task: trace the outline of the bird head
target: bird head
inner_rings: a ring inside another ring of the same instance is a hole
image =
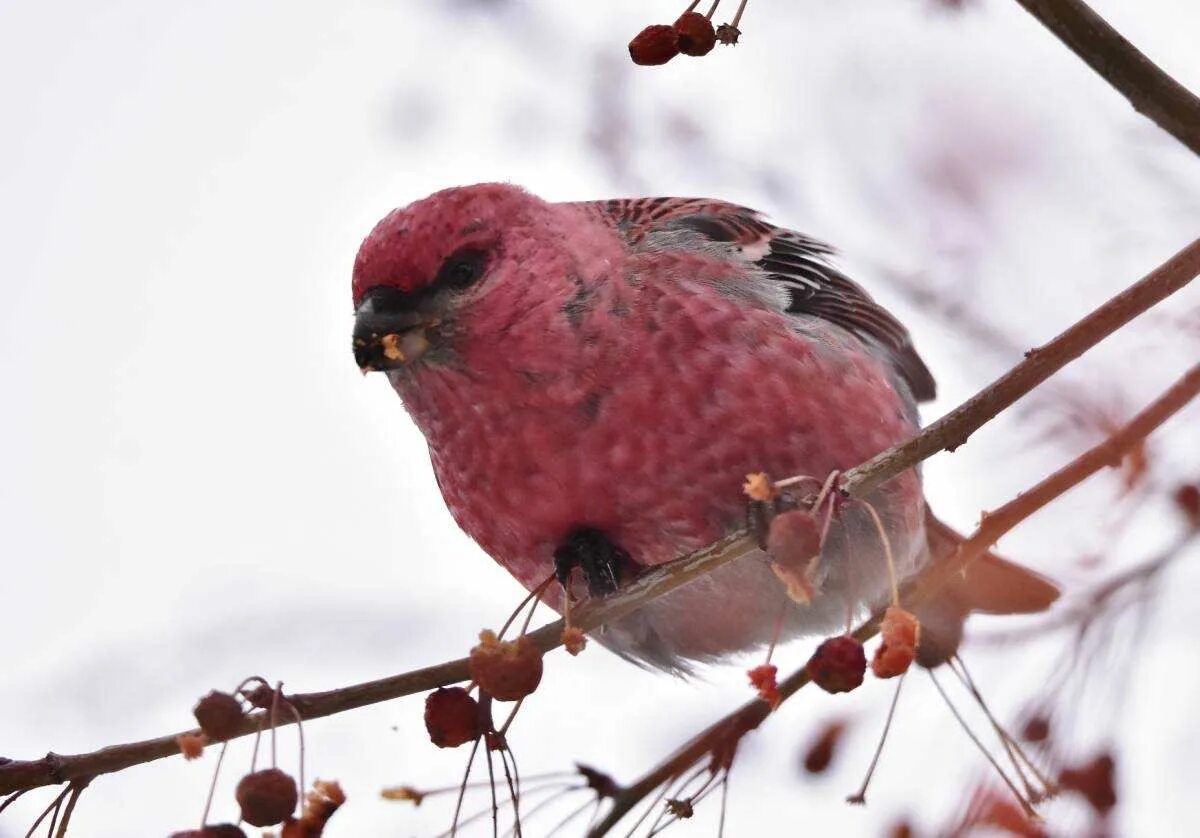
[[[362,371],[385,370],[403,373],[459,358],[466,342],[502,328],[503,312],[519,312],[533,262],[544,268],[560,257],[563,249],[555,234],[556,216],[553,206],[514,186],[503,184],[481,184],[443,190],[386,215],[365,239],[356,257],[352,285],[356,316],[353,341],[355,359]]]

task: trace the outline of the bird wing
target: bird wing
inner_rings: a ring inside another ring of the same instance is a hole
[[[790,301],[786,313],[818,317],[846,329],[860,339],[881,349],[920,403],[935,398],[936,382],[913,346],[911,337],[905,327],[856,283],[829,264],[832,248],[794,231],[772,225],[753,209],[711,199],[658,197],[604,200],[579,204],[606,219],[634,246],[655,231],[690,230],[710,241],[734,247],[769,278],[785,286]]]

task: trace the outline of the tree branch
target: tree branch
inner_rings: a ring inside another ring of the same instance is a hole
[[[1200,156],[1200,99],[1155,64],[1081,0],[1016,0],[1032,15],[1130,102],[1135,109],[1172,135],[1196,154]]]
[[[1117,466],[1125,454],[1200,393],[1200,367],[1194,366],[1168,390],[1118,431],[1033,487],[992,512],[984,514],[976,531],[947,559],[928,567],[907,585],[901,599],[911,607],[932,598],[945,584],[993,546],[999,538],[1046,505],[1106,466]],[[673,755],[617,794],[608,813],[588,834],[588,838],[601,838],[650,793],[662,785],[680,776],[718,749],[730,749],[746,733],[758,727],[773,711],[770,703],[756,698],[710,726]],[[806,670],[802,667],[779,684],[780,704],[810,682]],[[854,631],[853,637],[865,642],[876,634],[883,615],[882,608]]]
[[[846,472],[842,488],[854,495],[863,495],[940,450],[952,451],[966,441],[972,433],[1063,367],[1127,323],[1190,282],[1200,271],[1200,239],[1197,239],[1151,273],[1092,312],[1043,346],[1028,351],[1024,360],[958,407],[925,428],[919,435],[878,455],[866,463]]]
[[[1135,317],[1187,284],[1200,272],[1200,238],[1136,284],[1115,297],[1042,348],[1032,351],[1019,365],[909,441],[896,446],[847,473],[844,488],[856,496],[864,494],[937,452],[963,443],[969,435],[1059,369]],[[744,531],[734,533],[711,546],[651,570],[619,594],[603,600],[590,601],[573,610],[573,623],[587,632],[619,618],[678,587],[756,549],[754,542]],[[65,756],[51,753],[40,760],[0,762],[0,794],[92,777],[178,754],[177,734],[108,747],[89,753]],[[323,692],[288,695],[304,720],[313,719],[467,680],[469,676],[464,658],[385,678]],[[546,652],[559,645],[563,622],[559,619],[531,633],[534,640]],[[264,723],[263,713],[247,716],[236,736],[249,735]],[[803,685],[802,672],[779,685],[785,697]]]

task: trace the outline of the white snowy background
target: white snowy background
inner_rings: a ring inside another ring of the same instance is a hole
[[[957,14],[929,0],[750,2],[741,46],[655,68],[633,67],[625,43],[644,24],[672,21],[683,2],[385,2],[54,2],[0,3],[0,283],[0,753],[13,759],[82,751],[186,728],[197,696],[258,672],[296,691],[321,690],[456,657],[505,616],[522,591],[454,526],[438,495],[422,440],[383,378],[361,378],[350,356],[349,272],[358,242],[384,212],[446,185],[509,179],[553,200],[640,194],[710,195],[748,204],[840,247],[852,272],[909,323],[942,388],[931,419],[1200,233],[1200,162],[1137,113],[1010,0],[980,0]],[[866,809],[845,806],[868,761],[891,689],[879,681],[841,698],[806,690],[745,742],[730,788],[727,835],[882,834],[901,815],[931,833],[945,827],[986,768],[924,677],[910,679]],[[1198,778],[1196,623],[1200,578],[1195,553],[1169,571],[1144,643],[1093,675],[1069,743],[1083,757],[1110,746],[1119,754],[1117,835],[1186,834]],[[578,759],[629,780],[749,694],[742,661],[690,683],[636,670],[594,645],[577,660],[556,652],[511,737],[525,774],[568,768]],[[420,809],[379,799],[383,785],[454,783],[466,754],[429,745],[417,696],[308,724],[309,775],[340,779],[350,796],[328,836],[432,836],[449,825],[450,801],[430,799]],[[1049,440],[1034,431],[1059,407],[1048,395],[927,465],[931,504],[962,529],[1094,439],[1086,433]],[[71,836],[159,836],[197,824],[215,754],[193,763],[174,758],[97,779],[79,802]],[[1189,288],[1131,334],[1120,336],[1060,377],[1128,415],[1195,359],[1198,290]],[[1098,550],[1118,481],[1098,478],[1003,543],[1006,553],[1051,571],[1075,591],[1104,575],[1078,560]],[[1092,5],[1185,85],[1200,90],[1200,7],[1192,0],[1095,0]],[[1064,638],[966,654],[1007,720],[1039,697]],[[984,314],[1016,347],[988,352],[902,293],[901,281]],[[1200,477],[1196,410],[1155,440],[1157,480]],[[837,715],[856,722],[830,773],[804,778],[799,757],[821,723]],[[1148,557],[1179,528],[1166,509],[1151,510],[1110,554],[1126,564]],[[230,749],[214,819],[236,818],[231,789],[250,758],[246,740]],[[21,836],[49,795],[38,791],[0,816],[0,836]],[[681,835],[715,835],[716,799],[673,829]],[[1068,800],[1048,810],[1059,835],[1085,828],[1084,811]],[[782,650],[782,670],[802,664],[811,643]],[[542,835],[556,817],[526,829]]]

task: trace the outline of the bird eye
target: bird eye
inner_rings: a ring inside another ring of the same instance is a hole
[[[439,270],[435,283],[457,290],[465,289],[474,283],[482,276],[486,263],[486,255],[484,251],[472,248],[464,248],[456,252],[447,258]]]

